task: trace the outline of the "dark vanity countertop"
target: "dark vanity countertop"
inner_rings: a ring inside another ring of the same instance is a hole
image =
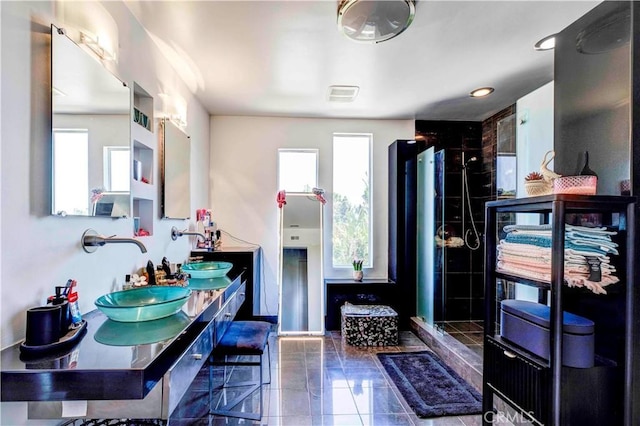
[[[356,285],[360,284],[389,285],[397,285],[394,281],[383,278],[365,278],[361,281],[356,281],[351,278],[341,278],[339,279],[333,278],[329,279],[324,279],[325,284],[330,285],[354,284]]]
[[[142,323],[116,323],[97,310],[82,315],[87,322],[87,333],[74,347],[58,353],[28,358],[21,356],[18,343],[0,351],[1,381],[1,401],[14,401],[109,400],[143,399],[212,319],[224,303],[241,285],[243,273],[230,273],[231,285],[219,290],[194,290],[180,312],[169,318]],[[127,334],[128,328],[131,324],[131,333]]]
[[[224,252],[254,252],[260,250],[261,246],[226,246],[224,245],[220,248],[215,250],[209,249],[195,249],[191,250],[191,256],[196,256],[201,253]]]

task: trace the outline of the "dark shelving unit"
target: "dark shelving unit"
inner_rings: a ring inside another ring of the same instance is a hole
[[[607,196],[557,195],[487,202],[485,212],[485,333],[483,387],[483,425],[491,425],[491,416],[485,413],[494,411],[494,394],[535,424],[555,425],[598,424],[621,424],[631,426],[631,402],[633,301],[635,197]],[[618,229],[620,252],[617,265],[620,281],[612,290],[612,294],[593,296],[589,290],[568,288],[564,285],[564,255],[566,214],[600,214],[603,225]],[[551,223],[552,235],[551,283],[496,272],[496,249],[499,239],[498,216],[504,213],[539,213],[543,223]],[[550,300],[550,360],[542,359],[501,338],[497,329],[497,280],[509,281],[537,288],[540,301]],[[605,346],[616,337],[608,336],[600,343],[596,340],[596,365],[592,368],[580,369],[563,366],[562,357],[563,330],[562,326],[563,308],[569,305],[575,314],[585,299],[590,301],[597,334],[599,326],[618,333],[621,350],[616,352]],[[611,319],[605,315],[597,315],[592,308],[602,301],[603,312],[620,311],[622,324],[607,324]]]

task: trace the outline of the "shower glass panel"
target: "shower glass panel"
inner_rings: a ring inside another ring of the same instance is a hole
[[[416,312],[419,317],[428,324],[433,325],[438,321],[444,318],[443,280],[444,254],[443,248],[436,244],[438,232],[442,232],[444,228],[443,218],[444,214],[444,151],[435,152],[433,147],[418,155],[417,174],[417,301]]]
[[[440,150],[434,154],[434,186],[435,190],[434,203],[434,217],[436,233],[442,240],[448,236],[445,224],[445,150]],[[445,284],[445,247],[441,244],[434,244],[434,282],[435,286],[433,298],[434,298],[434,325],[442,324],[445,320],[446,301]]]
[[[434,237],[435,233],[434,210],[434,148],[432,147],[418,155],[417,172],[417,308],[417,315],[423,319],[427,324],[433,325],[434,319],[433,295],[434,291],[434,263],[429,260],[434,259]]]

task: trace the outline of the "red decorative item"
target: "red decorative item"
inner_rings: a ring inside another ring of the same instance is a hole
[[[277,199],[278,207],[281,208],[284,206],[282,205],[286,205],[286,193],[284,190],[280,190],[277,195]]]
[[[317,200],[321,202],[323,205],[326,204],[326,200],[323,195],[324,194],[324,190],[320,188],[313,188],[312,191],[315,195]]]

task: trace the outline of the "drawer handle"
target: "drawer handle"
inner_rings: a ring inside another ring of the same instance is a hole
[[[244,298],[245,294],[244,292],[239,294],[241,295],[239,296],[243,296]]]
[[[195,360],[201,360],[202,358],[202,354],[200,353],[194,353],[196,354],[192,354],[192,358]]]
[[[227,312],[227,313],[224,314],[225,317],[231,317],[232,315],[232,314]]]
[[[503,353],[505,356],[511,359],[514,359],[518,356],[512,352],[505,350],[504,349]]]

